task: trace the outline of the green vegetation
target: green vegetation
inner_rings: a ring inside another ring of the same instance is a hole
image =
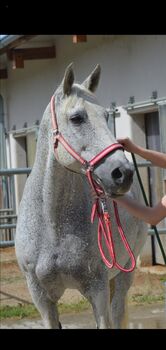
[[[129,303],[133,303],[138,305],[141,304],[150,304],[160,302],[164,302],[165,298],[165,296],[163,295],[141,295],[137,294],[139,295],[134,295],[129,298]]]
[[[2,277],[1,275],[1,284],[4,283],[10,284],[13,283],[17,283],[25,279],[21,276],[17,276],[13,275],[14,276],[6,276]]]
[[[161,282],[166,282],[166,276],[162,276],[160,279]]]
[[[87,310],[91,307],[90,303],[84,298],[77,303],[73,303],[69,304],[61,303],[58,304],[58,309],[60,314],[67,313],[71,313],[69,312],[74,313],[75,311],[75,313]]]
[[[0,318],[1,320],[9,318],[19,319],[26,318],[33,318],[40,317],[40,316],[37,310],[34,305],[30,305],[20,304],[16,306],[1,306],[0,309]],[[90,305],[87,300],[83,298],[82,300],[81,300],[77,303],[73,303],[69,304],[61,303],[58,304],[58,309],[60,314],[67,313],[71,313],[84,311],[90,308]]]
[[[0,319],[2,320],[8,318],[20,319],[28,317],[32,318],[35,317],[39,316],[39,314],[35,307],[32,305],[24,305],[20,304],[16,306],[1,306],[0,309]]]
[[[1,306],[0,309],[0,319],[2,320],[10,318],[16,319],[31,318],[35,318],[40,317],[40,316],[37,310],[34,305],[30,304],[20,304],[16,306]],[[58,305],[58,309],[60,314],[69,313],[77,313],[90,309],[91,307],[90,303],[84,298],[77,303],[72,303],[68,304],[64,303],[59,303]],[[160,302],[164,302],[166,296],[162,295],[143,295],[137,294],[139,295],[134,295],[129,298],[129,304],[141,305],[142,304],[150,304]]]

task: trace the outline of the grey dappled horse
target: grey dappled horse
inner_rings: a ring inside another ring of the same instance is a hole
[[[125,304],[125,298],[133,278],[133,272],[125,273],[115,268],[108,269],[103,262],[99,252],[97,240],[97,221],[92,225],[90,221],[92,199],[90,187],[81,164],[77,161],[59,144],[57,150],[57,158],[54,153],[50,106],[50,102],[44,113],[39,132],[35,162],[31,173],[27,180],[20,205],[15,242],[17,259],[22,270],[26,277],[27,282],[33,301],[40,313],[46,328],[60,328],[57,303],[66,288],[79,290],[82,295],[88,299],[92,306],[97,328],[124,328]],[[74,74],[71,64],[66,70],[62,83],[55,92],[55,105],[58,127],[63,136],[76,152],[88,161],[105,148],[116,141],[107,125],[107,110],[99,105],[94,94],[100,77],[100,66],[98,65],[85,81],[80,85],[74,83]],[[139,191],[133,181],[132,187],[133,169],[126,158],[122,149],[118,149],[108,155],[95,166],[93,176],[101,185],[107,197],[107,203],[111,217],[117,260],[124,267],[130,266],[130,260],[120,239],[112,208],[112,197],[123,194],[130,189],[131,195],[137,198]],[[142,222],[131,216],[124,209],[119,209],[121,222],[131,248],[137,258],[146,238],[146,227]]]

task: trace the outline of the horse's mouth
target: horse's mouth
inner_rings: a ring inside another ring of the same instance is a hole
[[[93,177],[95,182],[100,188],[103,192],[105,196],[114,199],[112,198],[116,198],[124,196],[125,193],[129,191],[130,186],[126,186],[125,188],[114,189],[109,188],[109,189],[105,186],[103,182],[99,177],[94,174]]]
[[[127,191],[128,193],[129,187],[128,189],[122,190],[121,189],[118,191],[114,192],[110,190],[111,191],[104,191],[104,192],[106,196],[107,197],[108,197],[112,199],[120,197],[123,197],[124,196]]]
[[[111,193],[105,193],[107,197],[112,198],[112,199],[124,196],[124,193],[120,194],[114,193],[109,194]]]
[[[98,184],[96,185],[99,185],[103,192],[105,196],[113,199],[114,198],[121,197],[125,194],[123,193],[119,193],[117,192],[115,193],[111,191],[109,193],[105,188],[101,180],[99,179],[98,179],[94,181]]]

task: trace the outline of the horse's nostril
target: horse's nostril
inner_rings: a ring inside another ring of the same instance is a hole
[[[124,174],[125,178],[129,180],[130,182],[132,180],[134,173],[133,169],[131,168],[129,168],[125,170]]]
[[[133,170],[128,170],[127,175],[129,178],[130,179],[134,178],[133,177],[133,173],[134,174]]]
[[[119,168],[117,168],[112,171],[112,176],[114,179],[118,179],[122,177],[122,173]]]

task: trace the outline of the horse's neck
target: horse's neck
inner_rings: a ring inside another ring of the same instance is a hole
[[[33,173],[36,173],[34,174],[40,177],[38,178],[43,178],[44,176],[45,170],[47,166],[47,163],[49,151],[49,141],[50,133],[49,131],[51,127],[50,122],[49,114],[47,110],[49,108],[47,107],[41,122],[39,131],[38,136],[37,146],[36,151],[36,155],[34,164],[33,169]]]
[[[48,113],[46,113],[42,120],[39,132],[36,155],[36,157],[33,169],[33,176],[37,177],[40,184],[40,189],[42,197],[42,200],[44,211],[48,216],[54,216],[61,211],[64,207],[68,206],[75,207],[78,203],[78,199],[80,203],[85,201],[85,197],[86,198],[90,196],[89,191],[89,187],[86,180],[83,176],[73,173],[60,165],[55,158],[53,151],[49,147],[51,135],[50,128],[51,128],[50,121]]]

